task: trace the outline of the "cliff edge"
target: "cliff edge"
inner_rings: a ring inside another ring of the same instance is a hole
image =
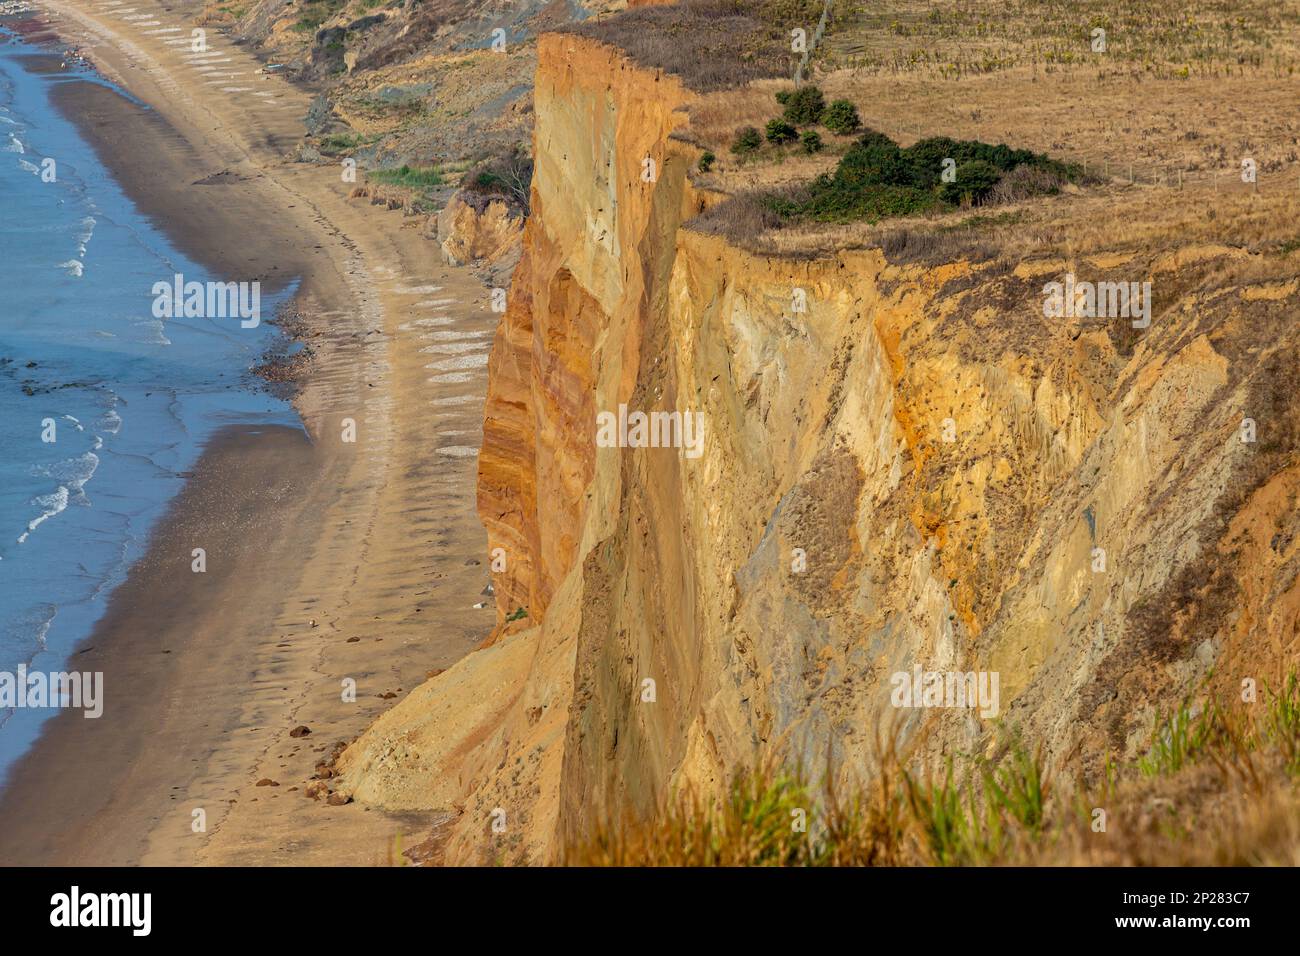
[[[879,243],[811,257],[762,255],[688,224],[721,197],[699,183],[691,116],[714,101],[588,37],[548,33],[538,43],[531,217],[492,353],[478,507],[489,534],[498,616],[490,644],[414,691],[343,753],[340,786],[361,803],[453,811],[445,849],[448,862],[549,862],[599,818],[652,811],[675,787],[717,788],[737,769],[770,754],[869,778],[881,735],[896,737],[932,766],[951,753],[987,751],[1007,726],[1042,748],[1054,770],[1096,777],[1108,755],[1134,755],[1170,704],[1207,685],[1230,691],[1246,678],[1278,684],[1295,655],[1300,616],[1300,547],[1295,256],[1265,251],[1261,239],[1295,221],[1296,197],[1221,199],[1208,219],[1197,202],[1154,191],[1125,194],[1129,221],[1151,227],[1117,231],[1107,184],[1030,208],[999,255],[899,255]],[[919,672],[997,674],[995,711],[897,706],[895,675]],[[1069,281],[1147,284],[1149,316],[1048,315],[1045,288]],[[703,436],[657,447],[599,440],[598,423],[638,411],[690,415]]]

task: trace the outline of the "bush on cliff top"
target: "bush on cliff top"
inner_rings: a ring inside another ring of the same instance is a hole
[[[778,101],[784,104],[783,117],[786,122],[795,126],[814,125],[820,123],[826,110],[825,100],[820,88],[807,83],[782,97],[778,95]]]
[[[763,140],[762,135],[755,127],[747,126],[739,130],[731,146],[731,152],[737,155],[746,155],[754,152],[761,148]]]
[[[798,132],[795,127],[781,119],[777,118],[769,121],[766,126],[765,134],[767,139],[771,142],[778,145],[791,142],[797,138]]]
[[[852,134],[861,128],[861,121],[855,106],[850,101],[841,99],[832,102],[823,115],[822,122],[827,129],[836,134],[846,136]]]
[[[882,132],[866,129],[851,146],[832,173],[823,174],[804,186],[765,194],[758,199],[780,223],[804,220],[823,222],[876,221],[887,218],[943,212],[964,205],[1053,193],[1065,182],[1077,177],[1076,169],[1039,153],[971,140],[960,141],[945,137],[927,138],[904,149]],[[956,174],[951,181],[944,181],[945,167]]]

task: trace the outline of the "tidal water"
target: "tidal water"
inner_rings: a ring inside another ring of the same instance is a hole
[[[25,665],[29,671],[76,670],[70,655],[104,611],[108,597],[146,546],[148,535],[213,432],[228,424],[300,424],[290,404],[270,394],[250,371],[280,335],[267,321],[276,303],[263,295],[263,323],[244,329],[237,318],[155,318],[153,286],[180,273],[188,280],[221,281],[177,251],[157,224],[138,212],[70,122],[51,106],[48,93],[58,83],[102,81],[73,65],[52,73],[33,68],[48,61],[51,50],[21,41],[0,22],[0,679]],[[0,779],[34,739],[51,709],[0,706]],[[104,686],[104,720],[111,720],[114,687]]]

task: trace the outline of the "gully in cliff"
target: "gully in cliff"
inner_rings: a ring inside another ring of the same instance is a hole
[[[619,447],[642,448],[679,448],[687,459],[699,458],[703,450],[705,419],[703,412],[655,411],[648,413],[639,410],[629,413],[626,404],[619,404],[617,414],[605,410],[596,415],[597,434],[596,439],[597,446],[603,448]]]

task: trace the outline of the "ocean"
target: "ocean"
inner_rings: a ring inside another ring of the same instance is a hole
[[[249,371],[270,348],[283,345],[269,320],[278,301],[262,294],[260,323],[194,316],[194,310],[158,308],[156,283],[223,281],[180,253],[157,226],[135,208],[75,128],[50,105],[49,92],[55,83],[103,81],[74,64],[52,73],[36,69],[53,52],[20,41],[0,25],[0,679],[6,673],[76,670],[69,657],[104,612],[107,598],[145,548],[149,534],[213,432],[229,424],[301,424],[293,409]],[[0,779],[31,744],[52,708],[0,707]],[[114,687],[103,690],[109,720]]]

